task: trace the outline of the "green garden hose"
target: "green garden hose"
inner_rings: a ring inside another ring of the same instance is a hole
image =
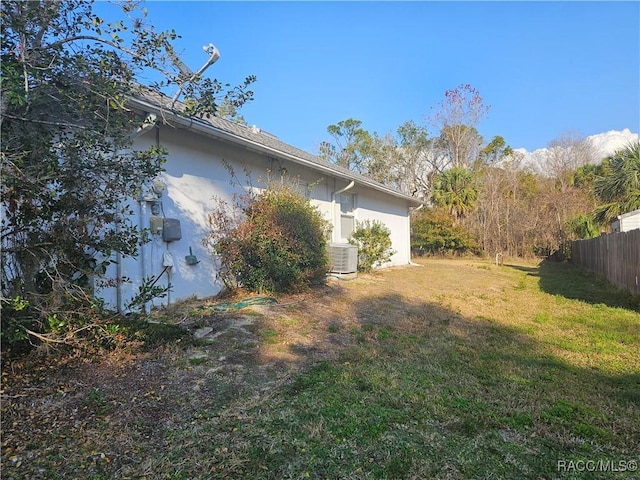
[[[259,296],[257,297],[252,297],[244,299],[238,302],[223,302],[215,305],[213,308],[214,311],[221,312],[235,310],[239,310],[250,306],[261,305],[272,305],[277,303],[276,299],[272,297]]]

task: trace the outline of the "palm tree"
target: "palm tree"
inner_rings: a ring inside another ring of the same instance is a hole
[[[434,183],[432,199],[435,205],[447,208],[449,212],[456,220],[463,217],[471,211],[475,207],[479,192],[477,181],[473,171],[463,168],[458,167],[449,169],[439,174],[436,178]]]
[[[601,224],[608,224],[620,215],[640,208],[640,142],[635,142],[628,145],[623,149],[616,151],[612,156],[608,157],[609,166],[601,176],[595,179],[595,193],[601,203],[594,212],[594,219]]]

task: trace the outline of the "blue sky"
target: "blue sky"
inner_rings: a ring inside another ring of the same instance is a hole
[[[444,99],[444,92],[466,82],[479,90],[486,104],[491,106],[488,116],[477,128],[487,141],[499,134],[513,147],[531,150],[543,147],[567,130],[586,136],[626,128],[637,134],[640,128],[640,2],[269,2],[147,1],[148,21],[160,30],[173,28],[183,37],[177,42],[181,57],[194,71],[208,58],[201,47],[212,42],[220,51],[221,59],[208,70],[209,75],[236,85],[248,75],[256,75],[255,100],[240,111],[249,123],[274,134],[286,142],[315,154],[322,140],[329,140],[326,127],[348,118],[362,120],[364,129],[381,134],[394,131],[408,119],[423,125],[432,108]],[[108,7],[99,3],[96,13]]]

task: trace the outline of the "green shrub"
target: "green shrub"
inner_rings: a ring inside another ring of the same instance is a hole
[[[568,230],[573,238],[582,239],[588,239],[596,237],[600,234],[600,227],[590,216],[582,214],[568,220],[567,223]]]
[[[41,296],[38,303],[26,301],[23,297],[17,296],[12,299],[0,299],[2,315],[1,345],[3,353],[12,358],[27,353],[35,347],[42,345],[46,346],[42,351],[63,353],[71,351],[97,352],[119,348],[136,348],[141,345],[136,330],[131,328],[131,319],[123,320],[113,313],[105,309],[103,301],[87,295],[80,289],[75,290],[76,295],[71,295],[69,288],[59,292],[52,292]]]
[[[459,254],[477,251],[478,247],[477,243],[470,233],[461,227],[454,224],[453,218],[445,212],[439,209],[424,209],[411,219],[411,250],[414,255],[430,255]]]
[[[367,221],[357,223],[357,227],[349,239],[349,243],[358,247],[358,271],[365,272],[369,272],[375,267],[377,267],[389,261],[395,252],[392,248],[392,243],[390,237],[390,230],[381,222],[376,220],[372,221],[366,220]]]
[[[29,302],[19,295],[13,298],[0,298],[1,312],[1,317],[0,344],[5,353],[10,346],[15,350],[28,349],[29,345],[29,335],[26,333],[28,329],[33,329],[37,322],[37,316],[32,313]]]
[[[263,293],[286,292],[304,289],[313,283],[322,281],[328,268],[327,239],[329,225],[318,210],[310,204],[309,200],[284,182],[270,184],[263,192],[245,197],[236,206],[242,215],[239,222],[235,221],[228,205],[223,203],[209,216],[210,233],[204,241],[218,257],[221,264],[218,275],[224,284],[230,288],[242,286],[252,291]]]

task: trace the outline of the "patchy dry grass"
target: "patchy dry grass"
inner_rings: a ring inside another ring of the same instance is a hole
[[[420,260],[422,266],[395,268],[364,276],[353,282],[333,282],[315,292],[280,298],[278,306],[258,307],[231,314],[214,314],[208,303],[186,302],[159,314],[196,332],[211,329],[201,338],[188,337],[137,355],[125,354],[68,367],[16,364],[3,366],[2,478],[271,478],[451,478],[585,478],[585,468],[588,478],[639,478],[634,469],[640,449],[640,310],[636,300],[567,264],[514,262],[501,268],[480,260]]]

